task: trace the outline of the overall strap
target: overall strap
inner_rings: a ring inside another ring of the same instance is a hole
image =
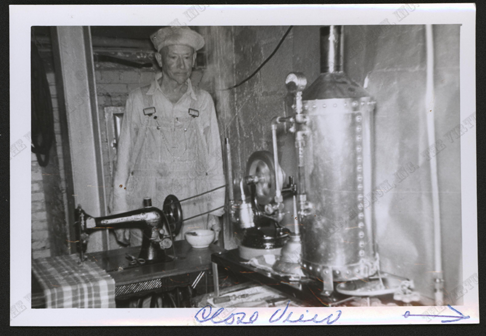
[[[148,90],[150,89],[151,85],[146,85],[148,86],[141,87],[142,94],[143,100],[144,108],[154,107],[153,100],[153,95],[147,95]]]
[[[191,101],[190,108],[192,109],[199,110],[198,106],[198,102],[199,104],[201,98],[200,97],[200,90],[198,86],[194,85],[192,88],[194,93],[197,98],[197,100],[191,99]]]
[[[202,97],[201,99],[200,91],[199,87],[195,86],[193,86],[193,90],[197,98],[197,100],[191,100],[190,107],[192,109],[198,110],[200,115],[202,111],[201,111],[199,106],[201,102]],[[205,137],[201,128],[197,124],[193,127],[195,127],[198,135],[201,141],[205,144],[204,148],[208,149],[208,145]],[[209,155],[209,151],[205,154]],[[196,119],[198,118],[193,118]]]
[[[129,172],[132,172],[139,155],[140,155],[141,149],[147,136],[148,126],[150,119],[150,117],[144,114],[142,109],[142,111],[133,111],[133,113],[141,113],[144,121],[142,126],[137,135],[134,147],[133,146],[132,152],[135,157],[131,160],[130,164],[130,168]],[[143,104],[144,104],[143,109],[153,107],[153,95],[147,95],[150,85],[139,88],[141,89]]]

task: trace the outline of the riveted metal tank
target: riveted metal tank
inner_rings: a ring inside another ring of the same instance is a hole
[[[303,93],[302,99],[308,130],[305,147],[305,191],[307,200],[312,206],[312,212],[303,218],[302,241],[302,266],[305,272],[312,277],[323,279],[325,296],[333,290],[333,282],[353,280],[368,277],[376,272],[377,266],[374,249],[371,206],[365,202],[372,189],[372,133],[374,103],[367,91],[347,76],[343,71],[343,26],[327,26],[320,29],[321,47],[321,75]]]

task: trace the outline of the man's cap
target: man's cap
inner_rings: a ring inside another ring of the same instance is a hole
[[[202,48],[205,44],[204,39],[200,34],[194,31],[187,27],[181,27],[178,26],[174,27],[168,27],[159,29],[157,32],[151,35],[151,40],[155,47],[157,51],[160,51],[163,47],[177,44],[190,46],[196,51]]]

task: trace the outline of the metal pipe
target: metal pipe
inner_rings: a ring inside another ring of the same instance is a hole
[[[295,141],[295,145],[297,149],[298,167],[298,195],[302,195],[306,194],[306,189],[305,168],[305,155],[304,150],[305,146],[305,142],[304,138],[306,134],[306,131],[301,130],[296,133]]]
[[[242,201],[239,207],[239,218],[240,226],[243,230],[244,229],[250,228],[255,226],[253,220],[253,213],[252,204],[247,202],[246,201],[246,196],[244,190],[244,184],[245,180],[243,177],[240,181],[240,185],[241,195]]]
[[[215,294],[213,295],[216,297],[220,296],[219,285],[218,266],[219,265],[214,262],[212,262],[213,281],[214,291]]]
[[[283,198],[281,192],[279,180],[278,175],[279,162],[278,157],[277,133],[277,125],[273,120],[271,126],[272,130],[272,134],[273,152],[274,159],[275,173],[275,179],[276,193],[275,200],[278,204],[283,202]],[[279,117],[275,118],[278,124]]]
[[[325,26],[320,28],[320,39],[321,61],[321,73],[334,72],[343,72],[343,26]]]
[[[298,235],[300,234],[299,223],[297,207],[297,199],[296,195],[293,195],[293,207],[294,225],[294,232],[297,236]]]
[[[229,201],[232,202],[234,201],[233,179],[232,168],[231,153],[231,149],[228,138],[225,138],[226,157],[227,161],[227,167],[226,165],[227,171],[227,177],[228,193]]]
[[[287,122],[294,122],[294,118],[295,117],[291,116],[286,117],[278,116],[273,119],[272,119],[271,123],[277,125],[281,123]]]
[[[80,259],[81,263],[84,263],[84,259],[83,242],[84,244],[83,237],[83,232],[87,231],[86,230],[84,214],[82,211],[80,214],[79,222],[80,221],[78,228],[79,240],[80,244],[79,245],[79,249]],[[78,205],[78,209],[81,209],[80,205],[79,207]]]
[[[205,275],[205,271],[201,271],[198,275],[194,281],[191,286],[193,290],[194,289],[195,289],[200,281],[203,277]]]
[[[439,306],[443,304],[443,281],[442,260],[441,237],[440,207],[439,200],[438,174],[437,169],[437,156],[431,156],[429,162],[431,174],[432,201],[433,209],[434,231],[434,271],[436,275],[435,282],[435,304]],[[435,134],[435,126],[434,121],[435,117],[434,94],[434,61],[433,34],[432,27],[429,23],[425,28],[426,36],[426,64],[427,68],[426,75],[426,106],[427,124],[428,148],[431,148],[436,143]]]
[[[244,191],[244,185],[243,187],[245,179],[243,177],[240,181],[240,188],[241,198],[243,202],[245,202],[246,196],[245,192]]]

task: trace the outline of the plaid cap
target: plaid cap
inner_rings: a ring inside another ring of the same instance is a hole
[[[179,44],[183,45],[187,45],[191,47],[196,51],[202,48],[205,44],[204,39],[200,34],[194,31],[187,27],[174,26],[176,27],[168,27],[159,29],[157,32],[151,35],[151,40],[155,47],[157,51],[159,51],[166,46]]]

